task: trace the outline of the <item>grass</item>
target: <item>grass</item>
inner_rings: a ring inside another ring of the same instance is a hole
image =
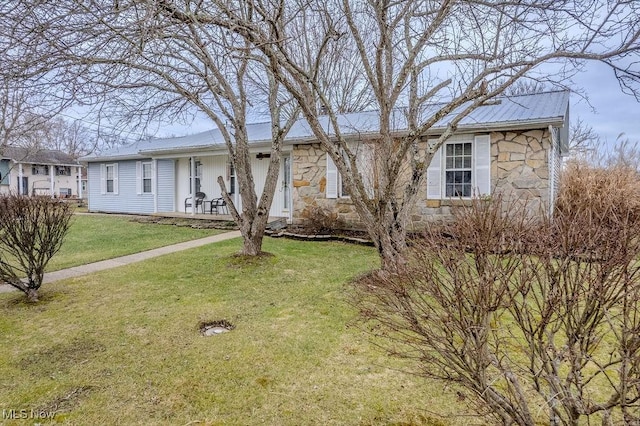
[[[469,418],[439,418],[433,411],[448,415],[464,413],[464,405],[456,401],[455,393],[435,384],[397,371],[402,365],[373,347],[361,328],[354,326],[355,311],[345,300],[345,287],[351,278],[379,265],[374,249],[337,243],[317,243],[266,239],[264,249],[274,255],[251,260],[233,255],[240,249],[240,240],[227,241],[79,278],[42,286],[42,302],[28,305],[19,293],[0,294],[0,331],[5,343],[0,348],[0,409],[56,411],[55,421],[67,424],[185,425],[190,424],[215,425],[420,425],[469,424]],[[223,319],[236,326],[231,332],[211,337],[200,336],[199,323]],[[6,425],[24,423],[6,421]]]
[[[198,229],[165,225],[137,223],[118,216],[100,215],[75,215],[72,219],[72,224],[61,249],[51,260],[47,266],[47,271],[53,271],[75,266],[135,253],[172,244],[213,235],[222,231],[207,229]]]

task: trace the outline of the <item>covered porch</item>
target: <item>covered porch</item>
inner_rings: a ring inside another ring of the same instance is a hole
[[[225,187],[237,209],[242,209],[242,201],[239,193],[236,173],[226,152],[171,153],[173,155],[153,155],[154,164],[171,162],[173,166],[170,171],[165,167],[155,167],[153,171],[155,178],[155,195],[157,199],[166,198],[168,194],[173,194],[172,209],[167,209],[170,203],[157,201],[154,213],[158,215],[185,216],[214,220],[228,221],[232,220],[227,206],[218,201],[223,195],[217,178],[222,177]],[[292,215],[291,191],[292,166],[290,150],[282,153],[276,189],[269,214],[272,218],[286,218],[289,223]],[[251,151],[251,165],[257,198],[260,199],[264,187],[268,169],[270,156],[268,150],[256,148]],[[199,197],[198,202],[193,201]]]

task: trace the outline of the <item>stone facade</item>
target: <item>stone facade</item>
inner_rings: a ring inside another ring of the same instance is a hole
[[[293,224],[302,224],[319,211],[330,212],[337,221],[349,227],[360,228],[361,224],[352,202],[349,197],[341,197],[333,199],[326,198],[326,155],[318,142],[313,144],[295,145],[293,149],[292,175],[293,181]]]
[[[491,183],[493,190],[507,195],[529,200],[532,207],[548,205],[550,199],[551,175],[549,168],[550,135],[548,130],[531,130],[515,132],[491,132]],[[326,157],[319,144],[294,145],[293,154],[293,213],[294,223],[302,224],[318,209],[330,212],[338,219],[349,227],[362,228],[360,220],[349,198],[327,199],[325,194],[326,184]],[[417,197],[416,204],[410,216],[410,228],[419,229],[427,222],[451,216],[451,207],[465,201],[452,199],[434,200],[426,198],[426,188]]]

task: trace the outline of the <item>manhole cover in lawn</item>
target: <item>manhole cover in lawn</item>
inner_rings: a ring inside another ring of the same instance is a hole
[[[212,336],[228,332],[234,329],[236,327],[228,321],[223,319],[223,320],[206,321],[200,322],[199,327],[200,333],[204,336]]]

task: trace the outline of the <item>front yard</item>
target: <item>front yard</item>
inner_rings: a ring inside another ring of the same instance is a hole
[[[51,260],[47,267],[47,271],[54,271],[80,265],[135,253],[185,241],[202,238],[222,232],[214,229],[196,229],[185,226],[159,225],[140,223],[129,218],[115,215],[73,215],[71,226],[61,249]]]
[[[314,243],[267,239],[264,248],[275,256],[249,261],[233,256],[240,248],[240,240],[231,240],[76,279],[42,286],[40,304],[27,304],[19,293],[0,294],[0,329],[4,342],[0,350],[0,409],[55,412],[54,421],[77,425],[92,424],[316,425],[321,424],[352,425],[394,424],[410,425],[469,424],[469,417],[449,417],[464,414],[466,403],[458,401],[456,392],[395,370],[403,365],[374,348],[367,335],[354,324],[355,312],[344,295],[350,279],[376,266],[379,259],[372,248],[336,243]],[[197,328],[201,321],[225,319],[236,325],[233,331],[210,337],[202,336]],[[21,421],[3,420],[7,424],[25,424]]]

